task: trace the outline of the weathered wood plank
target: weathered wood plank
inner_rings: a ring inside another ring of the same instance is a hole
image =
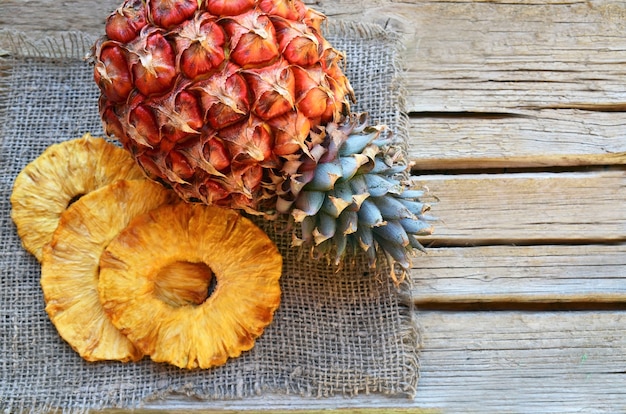
[[[626,312],[524,313],[507,312],[457,313],[424,312],[419,314],[419,323],[423,330],[423,348],[421,353],[422,375],[417,398],[414,402],[419,407],[443,408],[447,412],[499,413],[504,412],[622,412],[626,398],[626,336],[622,334],[626,328]]]
[[[86,1],[76,0],[71,0],[60,2],[52,0],[44,0],[38,1],[34,4],[20,0],[3,0],[0,4],[1,11],[0,18],[0,27],[4,27],[27,32],[58,32],[70,30],[83,31],[97,35],[103,31],[105,19],[123,0],[101,0],[97,1],[91,0]]]
[[[50,0],[41,0],[34,4],[22,0],[1,0],[0,5],[0,27],[15,30],[36,34],[52,33],[66,31],[80,31],[96,35],[103,33],[105,18],[123,2],[123,0],[69,0],[61,2]],[[364,0],[320,1],[305,0],[305,3],[314,8],[336,18],[343,18],[364,20],[363,15],[387,1]],[[364,19],[369,22],[373,19]]]
[[[417,183],[427,187],[440,201],[432,204],[432,215],[441,219],[436,225],[434,234],[423,239],[424,244],[468,246],[491,244],[543,244],[615,242],[626,241],[626,190],[626,170],[607,170],[578,173],[559,173],[426,176],[418,177]]]
[[[279,405],[286,408],[273,409],[267,410],[267,399],[264,405],[255,406],[257,405],[246,404],[244,408],[233,408],[238,403],[229,404],[228,408],[207,408],[207,403],[190,406],[185,404],[177,403],[168,404],[163,407],[155,408],[133,410],[133,413],[140,414],[162,414],[166,408],[166,414],[187,414],[192,409],[194,414],[246,414],[253,410],[265,409],[263,411],[273,414],[326,414],[330,411],[326,406],[318,408],[302,408],[305,406],[299,403],[293,404],[293,398],[287,397],[276,398]],[[432,414],[441,413],[441,410],[429,409],[422,409],[415,407],[387,407],[383,408],[369,407],[365,407],[353,408],[345,407],[343,408],[335,408],[331,412],[335,414]],[[128,414],[129,410],[114,409],[98,411],[104,414]],[[330,402],[338,400],[330,398]]]
[[[471,312],[418,312],[417,320],[422,330],[421,377],[416,398],[412,401],[374,396],[363,396],[352,398],[303,399],[295,396],[266,396],[238,401],[218,401],[207,403],[177,400],[168,402],[156,401],[146,407],[163,410],[201,408],[241,410],[255,410],[273,408],[279,410],[378,407],[387,407],[442,410],[447,413],[492,413],[513,412],[517,413],[622,412],[626,398],[626,377],[623,372],[626,365],[626,312],[567,312],[561,313]]]
[[[1,0],[0,5],[0,29],[27,32],[34,38],[65,31],[79,31],[94,35],[101,35],[104,31],[104,23],[107,16],[121,4],[124,0],[71,0],[60,2],[52,0],[41,0],[34,4],[20,0]],[[309,5],[334,17],[373,22],[373,19],[364,19],[363,11],[370,9],[374,5],[375,1],[368,1],[366,7],[361,0],[351,0],[338,2],[317,2],[305,1]],[[3,49],[9,50],[8,46],[0,44],[0,53]],[[385,19],[377,21],[384,23]]]
[[[592,304],[626,302],[626,244],[615,245],[531,246],[496,246],[449,248],[433,248],[415,258],[411,274],[413,298],[417,306],[434,306],[438,304],[463,303],[471,304],[492,302],[513,304],[570,302]]]
[[[490,2],[422,1],[398,2],[379,0],[352,0],[343,2],[320,1],[313,6],[335,18],[375,22],[402,32],[406,44],[405,63],[408,70],[408,110],[416,112],[440,112],[453,111],[493,112],[512,111],[522,108],[572,108],[602,110],[625,110],[626,98],[623,89],[625,49],[626,5],[608,1],[566,2]],[[28,7],[19,0],[3,0],[0,27],[38,34],[67,30],[78,30],[96,34],[102,33],[105,17],[118,5],[119,0],[57,2],[46,0],[37,3],[37,7]]]
[[[408,99],[409,111],[454,111],[499,112],[525,108],[576,108],[625,110],[626,96],[621,86],[626,70],[623,65],[626,47],[625,21],[626,8],[623,4],[604,1],[570,2],[546,4],[542,2],[495,3],[489,2],[424,2],[410,1],[395,5],[395,13],[403,16],[413,27],[412,39],[407,39],[406,65],[409,70],[408,87],[412,94]]]
[[[410,118],[409,155],[418,170],[514,168],[626,164],[626,138],[623,112],[598,112],[574,110],[539,110],[523,112],[517,116],[506,116],[492,115],[474,116],[435,114]]]

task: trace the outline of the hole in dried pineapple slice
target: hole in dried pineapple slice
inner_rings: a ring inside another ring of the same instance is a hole
[[[77,201],[86,194],[84,193],[80,193],[75,195],[68,201],[66,208],[70,206]]]
[[[210,267],[204,263],[200,262],[176,261],[161,268],[155,276],[154,281],[154,294],[157,299],[173,307],[179,307],[189,305],[196,306],[202,304],[211,294],[215,290],[216,280]]]

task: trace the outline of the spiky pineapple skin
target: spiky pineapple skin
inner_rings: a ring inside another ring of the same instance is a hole
[[[313,127],[331,122],[340,122],[349,111],[349,101],[353,99],[352,89],[341,68],[342,55],[327,42],[321,31],[323,15],[305,6],[301,0],[127,0],[106,20],[106,34],[93,46],[94,78],[101,91],[99,103],[101,117],[107,134],[117,137],[149,176],[170,186],[184,199],[257,212],[259,203],[274,192],[273,172],[282,170],[282,165],[307,148],[305,141]]]

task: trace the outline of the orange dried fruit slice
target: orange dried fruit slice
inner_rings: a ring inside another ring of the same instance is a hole
[[[121,180],[91,192],[82,197],[61,214],[58,227],[52,236],[51,242],[45,246],[43,251],[41,283],[46,305],[45,309],[61,337],[87,361],[110,360],[130,361],[139,359],[144,355],[133,344],[112,325],[103,310],[98,293],[99,259],[106,246],[133,218],[165,203],[177,202],[179,198],[161,185],[148,180]]]
[[[182,368],[207,368],[218,366],[252,348],[256,340],[270,323],[280,303],[281,289],[279,284],[282,268],[282,258],[277,248],[267,235],[251,221],[232,210],[198,204],[165,205],[135,218],[107,247],[101,257],[99,288],[101,301],[113,324],[133,342],[138,348],[157,362],[166,362]],[[178,287],[176,292],[163,293],[169,287]],[[196,292],[206,292],[198,297]]]
[[[144,178],[144,174],[127,151],[112,144],[101,138],[93,137],[88,133],[81,138],[74,139],[51,145],[21,171],[15,179],[10,200],[12,205],[11,216],[16,226],[24,248],[41,261],[43,246],[49,242],[58,224],[60,215],[74,201],[84,195],[105,185],[121,179],[137,179]]]

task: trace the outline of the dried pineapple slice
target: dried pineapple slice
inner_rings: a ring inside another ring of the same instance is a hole
[[[229,357],[236,357],[253,347],[256,339],[271,321],[280,301],[281,290],[279,284],[282,268],[282,258],[274,244],[261,229],[235,211],[206,205],[182,203],[160,207],[136,218],[108,245],[100,260],[99,292],[102,304],[114,325],[155,362],[166,362],[182,368],[208,368],[224,364]],[[199,274],[193,279],[199,286],[195,290],[190,286],[166,297],[161,290],[168,286],[181,286],[180,282],[193,266],[197,266]],[[215,287],[203,297],[190,301],[192,291],[206,289],[214,277]]]
[[[143,172],[134,162],[128,152],[100,138],[93,137],[86,133],[83,137],[51,145],[36,159],[27,165],[15,179],[11,196],[12,209],[11,214],[24,248],[41,261],[43,246],[49,242],[58,224],[59,216],[73,201],[90,192],[105,185],[121,179],[139,179],[144,177]]]
[[[144,355],[113,326],[106,316],[100,302],[97,288],[100,256],[109,243],[128,223],[133,217],[153,209],[162,204],[175,202],[180,199],[171,191],[156,183],[146,180],[121,180],[98,189],[82,197],[61,214],[57,230],[53,233],[51,242],[43,248],[41,284],[46,304],[46,311],[62,338],[70,344],[72,348],[88,361],[109,360],[127,361],[139,359]]]

